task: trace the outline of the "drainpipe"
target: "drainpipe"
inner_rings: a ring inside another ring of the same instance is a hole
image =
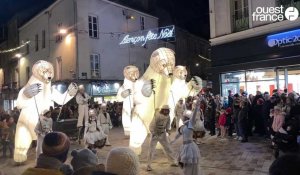
[[[78,28],[77,24],[78,20],[77,22],[78,18],[77,9],[77,4],[76,0],[73,0],[74,12],[74,26],[75,30],[74,30],[76,38],[75,40],[76,48],[76,57],[75,55],[76,63],[76,72],[75,70],[76,74],[75,73],[76,78],[74,79],[78,80],[79,78],[79,58],[78,54],[79,56],[78,52],[79,54],[78,48],[79,50],[78,43]]]

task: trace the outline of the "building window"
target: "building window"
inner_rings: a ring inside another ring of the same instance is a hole
[[[29,80],[30,76],[30,67],[28,65],[26,68],[26,76],[27,82]]]
[[[100,55],[98,54],[91,54],[90,56],[91,72],[91,78],[100,78]]]
[[[98,18],[97,16],[93,16],[89,15],[88,18],[89,32],[89,36],[92,38],[96,38],[100,37],[97,35],[99,35],[98,30]]]
[[[56,78],[57,80],[61,80],[62,78],[62,61],[61,57],[57,57],[59,58],[56,58]]]
[[[45,40],[46,34],[45,30],[42,30],[42,49],[45,48],[46,42]]]
[[[36,34],[35,37],[35,51],[38,51],[39,49],[39,41],[38,43],[39,39],[38,34]]]
[[[140,29],[143,30],[145,29],[145,20],[144,16],[140,16]]]
[[[25,52],[26,55],[30,53],[30,47],[29,42],[27,45],[26,43]],[[28,40],[27,38],[26,42],[30,41]]]
[[[236,32],[248,29],[249,27],[249,13],[248,4],[248,0],[234,0],[232,1],[233,11],[233,15],[232,20],[233,24],[233,32]]]
[[[57,34],[55,39],[56,43],[60,43],[61,42],[63,37],[62,34],[58,33]],[[57,26],[57,31],[59,31],[62,27],[62,23],[58,23]]]

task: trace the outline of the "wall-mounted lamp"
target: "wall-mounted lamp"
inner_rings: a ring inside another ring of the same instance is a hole
[[[126,17],[127,21],[129,19],[134,20],[135,18],[135,17],[131,15],[127,15]]]
[[[21,58],[22,56],[22,54],[18,53],[16,54],[15,55],[16,58]]]
[[[59,29],[59,34],[60,34],[64,35],[68,33],[68,31],[69,30],[63,28]]]

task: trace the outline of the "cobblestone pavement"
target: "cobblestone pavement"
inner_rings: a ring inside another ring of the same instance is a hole
[[[240,143],[236,140],[230,139],[226,141],[221,141],[216,137],[207,136],[203,139],[203,143],[199,146],[201,154],[201,161],[200,165],[205,175],[267,175],[268,169],[273,160],[272,151],[269,147],[268,144],[261,139],[257,138],[250,138],[248,143]],[[162,150],[157,150],[152,166],[154,170],[151,172],[146,172],[146,165],[148,145],[149,140],[147,139],[144,144],[142,153],[140,157],[141,167],[140,175],[181,175],[181,169],[177,167],[171,167],[164,155]],[[4,171],[8,175],[20,175],[26,168],[35,166],[35,150],[31,149],[29,152],[29,158],[25,165],[17,166],[14,163],[12,159],[0,159],[0,170]],[[124,137],[121,128],[114,128],[110,134],[110,140],[113,146],[111,147],[106,147],[98,151],[98,156],[101,163],[105,163],[105,158],[109,151],[112,147],[127,146],[129,139]],[[174,143],[174,151],[177,152],[180,146],[181,140],[180,138],[175,145]],[[71,148],[74,149],[84,147],[73,142]],[[70,156],[66,163],[69,163],[71,156]],[[170,136],[174,137],[175,133]]]

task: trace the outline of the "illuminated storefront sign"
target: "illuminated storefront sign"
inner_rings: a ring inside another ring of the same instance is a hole
[[[298,45],[300,45],[300,29],[296,29],[298,30],[294,30],[286,32],[276,34],[267,36],[267,43],[269,47],[280,47],[280,48],[284,47],[288,47]]]
[[[122,39],[120,43],[119,43],[120,45],[129,44],[139,45],[143,46],[148,42],[156,40],[164,40],[171,41],[175,40],[175,27],[173,24],[172,26],[168,26],[154,29],[148,30],[143,31],[125,35]]]

